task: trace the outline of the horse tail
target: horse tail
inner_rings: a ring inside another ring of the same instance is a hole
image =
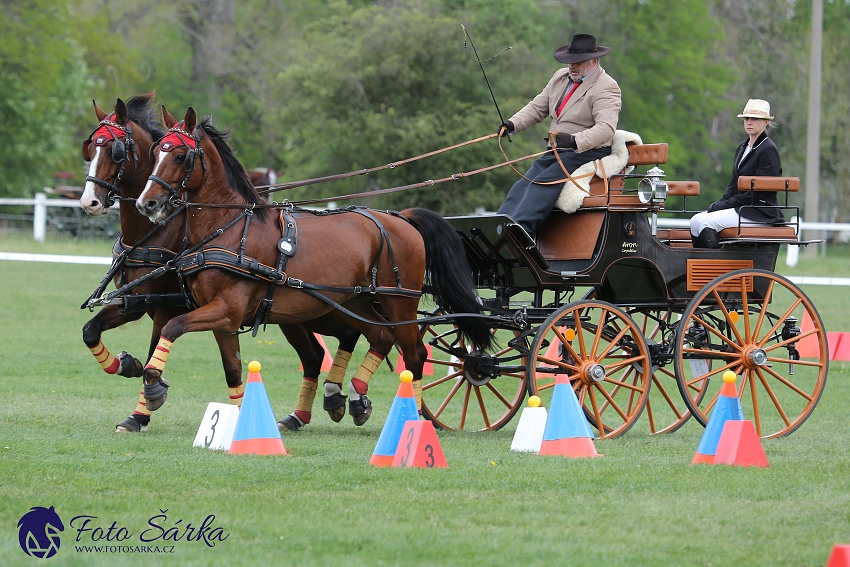
[[[463,242],[455,230],[444,218],[432,211],[421,208],[413,208],[401,211],[401,215],[413,225],[423,238],[426,254],[425,292],[433,297],[436,304],[446,313],[482,313],[482,304],[476,291],[471,271],[465,255]],[[456,323],[462,336],[475,347],[481,349],[492,348],[495,344],[489,323],[482,318],[465,317],[457,319]]]

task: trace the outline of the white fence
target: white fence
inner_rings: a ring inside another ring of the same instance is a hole
[[[0,205],[22,205],[34,207],[33,235],[35,241],[44,241],[47,222],[47,207],[79,208],[79,202],[71,199],[48,199],[45,193],[37,193],[34,199],[10,198],[0,198]],[[837,232],[850,231],[850,223],[844,223],[800,222],[800,230],[807,230]],[[658,218],[658,228],[689,228],[689,219],[672,218]],[[115,204],[112,208],[117,209],[119,205]]]

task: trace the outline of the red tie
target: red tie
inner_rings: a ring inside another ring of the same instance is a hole
[[[573,82],[570,88],[565,95],[563,100],[556,112],[556,116],[560,116],[560,115],[571,96],[581,83],[581,81],[576,81],[578,82]]]

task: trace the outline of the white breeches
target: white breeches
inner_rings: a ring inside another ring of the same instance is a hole
[[[690,219],[690,234],[698,237],[702,230],[706,228],[712,228],[718,233],[723,229],[733,227],[737,227],[739,223],[739,214],[733,207],[712,212],[704,212],[698,213]],[[763,224],[745,219],[743,219],[743,223],[747,225],[756,224]]]

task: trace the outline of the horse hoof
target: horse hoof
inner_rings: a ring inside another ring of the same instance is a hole
[[[342,420],[345,414],[345,404],[346,396],[340,393],[336,393],[324,397],[323,408],[334,422],[338,422]]]
[[[277,422],[278,429],[282,432],[285,431],[299,431],[303,429],[304,423],[296,416],[291,414],[284,417],[284,418]]]
[[[121,363],[117,375],[131,378],[140,377],[144,374],[144,368],[140,361],[125,351],[122,351],[117,357]]]
[[[353,419],[355,426],[361,426],[367,422],[372,412],[372,402],[364,395],[362,395],[359,400],[349,400],[349,412]]]
[[[165,402],[167,398],[167,391],[169,387],[168,381],[160,380],[151,384],[146,382],[144,385],[144,395],[146,402],[146,408],[150,411],[155,411],[161,407]]]
[[[133,433],[144,432],[148,430],[149,424],[142,424],[131,416],[120,423],[116,426],[116,433]]]

